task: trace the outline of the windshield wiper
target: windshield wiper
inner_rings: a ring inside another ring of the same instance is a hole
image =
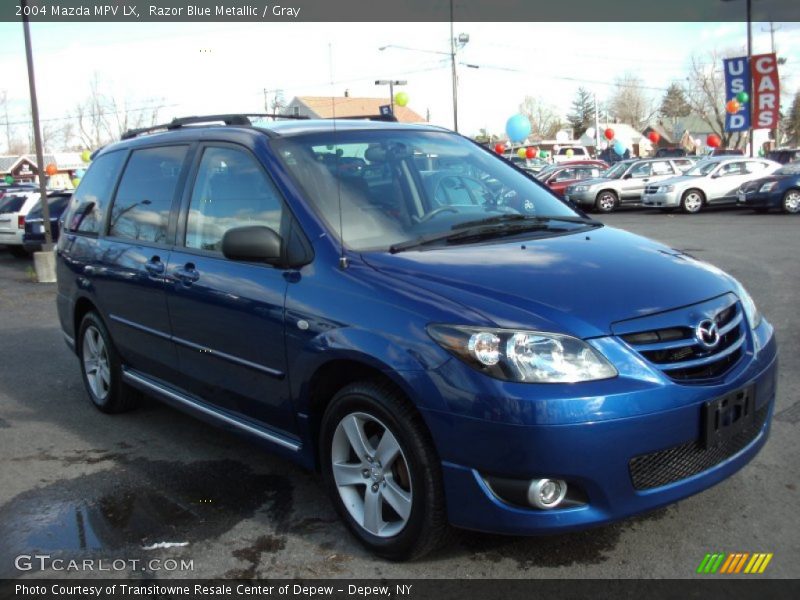
[[[453,225],[451,229],[455,230],[469,228],[476,226],[518,222],[522,221],[540,223],[546,223],[552,221],[557,221],[593,225],[603,225],[600,222],[586,217],[573,216],[527,216],[519,214],[505,214],[487,218],[463,222]]]
[[[539,230],[564,231],[564,228],[555,228],[550,226],[550,221],[560,221],[601,227],[602,223],[582,217],[534,217],[515,214],[517,215],[502,215],[485,219],[454,225],[450,231],[439,232],[389,246],[389,252],[393,254],[414,248],[438,242],[459,242],[518,234],[522,232]]]

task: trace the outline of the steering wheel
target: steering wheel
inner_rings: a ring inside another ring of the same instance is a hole
[[[436,216],[445,212],[459,213],[460,211],[456,208],[452,206],[442,206],[432,211],[421,218],[420,218],[418,222],[421,223],[427,222]]]

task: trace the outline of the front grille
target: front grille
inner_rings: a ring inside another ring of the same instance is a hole
[[[657,193],[658,187],[660,186],[654,185],[649,185],[645,187],[645,194],[653,194]]]
[[[694,441],[656,452],[635,457],[629,461],[629,471],[634,488],[641,490],[651,489],[672,483],[695,475],[713,467],[742,450],[755,439],[763,427],[768,413],[769,403],[757,410],[752,425],[717,445],[707,448],[699,441]]]
[[[691,327],[679,326],[626,334],[620,337],[646,359],[655,365],[673,380],[683,382],[700,382],[722,376],[736,364],[743,355],[746,329],[744,314],[738,302],[734,302],[717,313],[712,319],[718,328],[720,338],[718,343],[710,349],[701,344]]]

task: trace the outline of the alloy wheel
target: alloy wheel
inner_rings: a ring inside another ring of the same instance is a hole
[[[396,437],[380,420],[364,412],[353,412],[341,419],[334,432],[331,448],[332,472],[341,500],[353,519],[365,530],[374,536],[386,538],[399,534],[408,523],[413,503],[413,492],[406,457]]]
[[[701,208],[703,203],[703,199],[699,192],[691,191],[684,196],[684,207],[686,212],[693,213],[699,212]]]
[[[597,202],[597,207],[600,211],[605,212],[611,212],[615,208],[616,202],[616,198],[612,193],[608,192],[604,192],[598,197]]]
[[[783,207],[786,213],[797,214],[800,210],[800,191],[795,190],[791,190],[785,194],[783,201]]]
[[[111,384],[111,373],[108,352],[102,336],[98,329],[91,324],[85,331],[83,338],[82,351],[82,359],[84,371],[89,387],[98,400],[104,400],[108,395]]]

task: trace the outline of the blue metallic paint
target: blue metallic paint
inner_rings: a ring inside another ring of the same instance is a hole
[[[766,441],[769,418],[762,434],[738,455],[699,475],[647,492],[634,491],[626,466],[631,457],[695,439],[700,435],[700,410],[705,401],[756,382],[758,406],[774,401],[777,352],[771,326],[765,320],[747,336],[745,357],[727,375],[710,385],[682,385],[672,381],[615,336],[632,319],[733,294],[736,285],[725,274],[658,243],[611,228],[522,242],[487,243],[393,254],[346,252],[349,269],[338,268],[340,248],[272,152],[268,136],[258,130],[227,127],[157,134],[124,142],[116,147],[135,148],[168,140],[236,143],[250,149],[267,169],[315,251],[314,261],[298,269],[252,267],[189,255],[178,243],[186,209],[185,200],[168,244],[162,247],[137,247],[101,236],[61,235],[58,246],[59,313],[65,333],[73,337],[72,312],[79,298],[91,299],[109,325],[126,363],[251,422],[260,419],[301,439],[299,452],[276,451],[308,467],[314,466],[316,441],[310,422],[309,381],[330,361],[350,360],[383,372],[401,388],[420,410],[441,458],[450,520],[458,526],[505,533],[537,533],[595,525],[661,506],[712,486],[745,465]],[[547,330],[585,338],[617,367],[619,377],[590,383],[538,385],[496,380],[477,372],[439,347],[425,331],[432,322]],[[580,485],[590,498],[587,506],[551,511],[517,509],[496,498],[480,479],[486,473],[519,478],[561,477]],[[201,357],[178,339],[288,374],[285,379],[270,377],[219,356]],[[193,259],[203,282],[184,290],[171,273]],[[141,265],[155,254],[168,265],[164,278],[144,274]],[[108,319],[112,314],[163,332],[168,340]],[[234,403],[208,393],[213,384],[230,390],[242,385]],[[276,125],[279,135],[302,133],[311,123]]]

